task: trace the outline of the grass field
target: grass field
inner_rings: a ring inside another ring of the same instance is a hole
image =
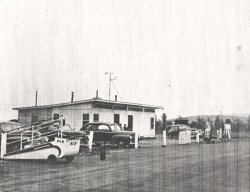
[[[107,156],[106,161],[100,161],[98,155],[86,156],[77,156],[73,163],[67,164],[63,162],[53,165],[39,162],[7,161],[0,161],[0,191],[116,191],[183,191],[187,192],[202,191],[250,191],[250,138],[237,139],[233,139],[229,142],[210,144],[200,143],[202,144],[177,145],[177,140],[167,140],[167,147],[160,147],[162,138],[158,137],[154,140],[143,140],[140,144],[140,149],[113,149]]]

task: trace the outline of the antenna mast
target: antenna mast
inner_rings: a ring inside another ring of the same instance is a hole
[[[105,75],[109,75],[109,99],[110,101],[111,91],[111,82],[116,79],[116,77],[112,77],[113,73],[111,72],[105,72]]]

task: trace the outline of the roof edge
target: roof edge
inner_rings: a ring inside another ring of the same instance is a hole
[[[31,106],[25,107],[16,107],[12,109],[15,110],[22,110],[33,109],[46,108],[59,107],[73,105],[82,104],[86,103],[99,102],[115,104],[127,105],[141,107],[151,108],[158,109],[164,109],[164,107],[162,106],[151,105],[143,104],[128,102],[117,101],[107,100],[96,98],[92,98],[94,99],[83,100],[71,102],[62,103],[46,105]]]

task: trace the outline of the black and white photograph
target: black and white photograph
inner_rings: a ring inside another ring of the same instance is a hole
[[[250,0],[0,0],[0,176],[0,192],[96,192],[250,192]]]

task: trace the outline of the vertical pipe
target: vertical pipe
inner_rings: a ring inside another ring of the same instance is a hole
[[[110,101],[111,88],[111,73],[110,71],[109,84],[109,99]]]
[[[96,90],[96,99],[98,99],[98,90]]]
[[[75,101],[74,100],[74,92],[71,92],[71,102]]]
[[[36,107],[37,105],[37,101],[38,91],[36,91],[35,104]]]

